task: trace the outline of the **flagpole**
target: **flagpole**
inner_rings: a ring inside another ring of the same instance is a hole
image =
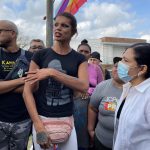
[[[53,0],[47,0],[47,3],[46,8],[47,6],[46,13],[46,47],[51,47],[53,44]]]

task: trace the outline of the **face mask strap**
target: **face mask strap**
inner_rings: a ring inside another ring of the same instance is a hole
[[[147,65],[139,65],[139,67],[145,67]],[[138,75],[138,77],[143,74],[139,72]]]

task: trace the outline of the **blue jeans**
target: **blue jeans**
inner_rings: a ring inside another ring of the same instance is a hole
[[[74,98],[74,119],[75,127],[77,135],[78,146],[78,150],[87,150],[89,147],[89,135],[87,127],[88,119],[87,121],[88,115],[88,111],[89,97],[88,99],[84,99],[84,100],[79,97],[78,98]]]

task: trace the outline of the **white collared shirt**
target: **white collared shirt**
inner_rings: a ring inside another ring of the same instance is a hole
[[[114,150],[150,150],[150,78],[149,78],[138,85],[134,87],[131,86],[131,83],[128,83],[123,86],[123,92],[121,97],[118,103],[115,115],[115,122],[114,141]],[[121,112],[119,120],[116,118],[118,110],[121,104],[125,97],[126,97],[126,99],[123,107]]]

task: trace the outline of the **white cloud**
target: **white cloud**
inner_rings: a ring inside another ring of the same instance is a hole
[[[121,23],[116,26],[113,26],[105,28],[103,29],[105,30],[101,31],[101,34],[105,36],[114,36],[121,35],[122,32],[128,31],[132,29],[133,28],[131,24],[129,23]]]
[[[46,14],[46,1],[40,0],[30,0],[24,1],[24,5],[26,6],[20,6],[22,1],[18,0],[4,0],[4,2],[3,4],[1,0],[1,7],[2,5],[0,12],[0,19],[7,19],[12,21],[17,24],[21,36],[25,36],[29,38],[29,42],[32,38],[39,38],[43,40],[45,40],[45,27],[46,21],[43,20],[43,18]],[[22,7],[24,8],[20,11],[19,11],[15,9],[14,11],[13,7],[8,5],[9,3],[14,6],[15,4],[17,8],[18,7]],[[6,4],[7,1],[7,6]]]
[[[96,4],[98,3],[94,3],[90,4],[90,7],[88,6],[84,8],[83,18],[85,18],[85,20],[89,20],[92,21],[93,25],[101,27],[105,27],[108,26],[113,25],[123,20],[127,20],[131,17],[130,16],[122,7],[122,6],[116,4],[108,3],[102,3]]]
[[[129,14],[127,8],[129,7],[127,3],[127,6],[122,5],[110,3],[93,3],[89,6],[91,7],[87,6],[83,8],[83,12],[85,12],[86,13],[81,13],[80,16],[77,16],[78,20],[82,20],[81,21],[78,26],[79,34],[79,38],[99,38],[105,36],[121,36],[124,32],[128,32],[134,29],[134,24],[130,21],[129,23],[129,19],[130,19],[135,15],[133,14]],[[85,19],[82,21],[83,17]]]
[[[146,34],[148,35],[143,35],[139,38],[147,40],[148,43],[150,43],[150,34]]]
[[[79,22],[78,24],[78,28],[81,30],[85,30],[86,29],[87,30],[91,28],[91,22],[89,21],[85,21],[83,22]]]
[[[86,3],[76,15],[76,17],[78,21],[78,34],[77,38],[81,39],[86,38],[99,38],[105,36],[121,36],[125,33],[131,32],[134,28],[135,12],[132,12],[134,13],[128,11],[130,5],[126,3],[121,4],[123,3],[117,4],[113,3],[99,2],[99,0],[95,0],[92,2]],[[46,14],[46,1],[44,0],[2,0],[4,1],[0,1],[0,7],[1,5],[0,14],[0,19],[6,19],[14,21],[18,26],[21,32],[25,35],[26,35],[30,37],[30,39],[35,38],[40,38],[44,40],[45,40],[45,35],[46,21],[43,20],[43,18]],[[22,10],[18,12],[17,8],[20,7],[23,1],[24,1],[24,6]],[[55,9],[58,4],[59,4],[59,0],[55,0],[56,4]],[[6,3],[11,3],[13,7],[6,5]],[[15,4],[16,5],[16,9],[14,11],[14,9]]]
[[[0,10],[0,19],[7,20],[8,19],[13,21],[13,17],[14,18],[17,16],[12,12],[14,11],[4,5],[3,4]],[[8,16],[9,16],[9,17],[8,18]]]
[[[132,24],[128,23],[121,23],[115,26],[106,27],[102,28],[96,28],[92,30],[93,29],[85,30],[83,30],[83,27],[87,26],[85,25],[87,24],[83,24],[82,30],[81,29],[80,27],[80,32],[78,32],[78,38],[82,39],[85,38],[89,38],[91,39],[98,38],[106,36],[111,36],[115,37],[116,36],[121,36],[122,38],[122,33],[125,32],[127,32],[133,29],[134,27],[133,28]],[[87,27],[85,28],[87,29]]]

